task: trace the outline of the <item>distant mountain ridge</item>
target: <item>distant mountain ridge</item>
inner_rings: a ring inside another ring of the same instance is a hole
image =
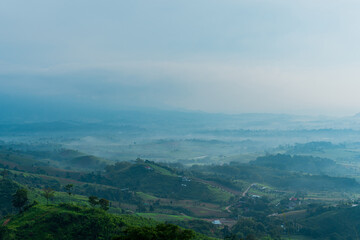
[[[278,154],[276,155],[271,155],[259,157],[254,161],[251,162],[251,164],[283,170],[291,171],[304,172],[314,174],[334,174],[340,171],[347,171],[340,165],[336,164],[336,162],[330,159],[310,156],[294,155],[293,156],[285,154]]]
[[[98,122],[107,123],[114,123],[128,125],[160,125],[189,127],[188,126],[212,129],[216,128],[227,129],[279,129],[283,130],[306,129],[322,129],[326,128],[341,129],[360,129],[359,124],[360,122],[359,113],[352,117],[334,117],[316,116],[296,115],[276,113],[243,113],[237,114],[209,113],[197,111],[177,110],[169,110],[150,108],[130,107],[122,107],[116,108],[108,106],[98,106],[93,104],[67,99],[46,99],[39,97],[35,98],[28,96],[14,96],[0,95],[0,123],[5,124],[43,123],[52,122],[67,122],[94,123]]]

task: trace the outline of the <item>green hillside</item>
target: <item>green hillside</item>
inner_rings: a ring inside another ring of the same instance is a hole
[[[132,215],[112,215],[100,209],[91,208],[68,204],[44,206],[46,205],[37,205],[22,213],[8,219],[4,219],[1,223],[0,232],[0,239],[12,240],[13,239],[55,239],[59,240],[66,239],[112,239],[117,236],[120,239],[136,239],[131,237],[131,233],[135,228],[139,231],[160,231],[161,228],[170,228],[174,230],[173,234],[178,234],[176,239],[210,239],[202,235],[197,234],[189,230],[183,230],[174,225],[167,226],[152,220]],[[188,237],[178,237],[183,235]],[[158,239],[156,238],[147,238],[150,239]]]
[[[226,164],[221,166],[217,165],[200,166],[195,165],[190,168],[201,178],[208,178],[214,176],[218,178],[231,180],[233,179],[266,184],[283,190],[292,191],[334,191],[343,192],[344,190],[349,191],[358,191],[360,188],[360,184],[355,179],[346,177],[334,177],[326,175],[319,175],[283,170],[260,166],[245,164],[234,163]]]
[[[3,179],[0,178],[0,217],[3,216],[4,216],[12,212],[12,202],[11,204],[12,197],[11,197],[16,191],[19,187],[19,185],[12,181],[11,180]]]
[[[305,156],[275,155],[267,155],[249,164],[233,163],[217,165],[195,165],[188,167],[139,159],[127,162],[117,162],[95,170],[86,167],[104,164],[103,159],[73,151],[52,151],[47,161],[45,152],[20,151],[7,148],[0,151],[1,174],[5,177],[0,177],[0,211],[1,239],[114,239],[163,239],[159,237],[163,232],[178,233],[178,237],[169,237],[165,239],[182,239],[196,233],[186,232],[177,226],[187,228],[210,237],[222,237],[232,239],[261,239],[280,238],[289,235],[299,237],[325,239],[357,239],[357,230],[360,226],[356,217],[360,214],[358,208],[352,206],[348,203],[358,203],[360,199],[358,182],[348,177],[338,177],[319,174],[303,173],[310,169],[318,172],[321,167],[335,165],[331,160]],[[33,206],[24,212],[14,216],[17,211],[12,205],[13,195],[20,188],[27,189],[29,198],[27,204]],[[108,212],[95,208],[91,208],[88,201],[90,196],[110,201]],[[44,197],[45,190],[49,188],[55,192],[55,196],[49,200]],[[71,194],[67,194],[66,185],[72,185]],[[201,235],[196,235],[194,239],[207,239]],[[212,224],[216,219],[221,224]],[[70,163],[71,169],[65,166]],[[47,202],[53,205],[46,206]]]
[[[68,165],[76,168],[85,169],[103,169],[106,165],[106,163],[101,159],[97,157],[93,156],[85,155],[87,156],[83,156],[77,157],[72,159],[67,162]]]
[[[212,188],[208,185],[177,174],[175,170],[159,164],[149,161],[145,161],[138,159],[136,163],[120,162],[106,167],[106,172],[103,177],[108,181],[110,185],[123,188],[128,188],[134,190],[152,194],[158,197],[180,199],[193,199],[210,202],[221,202],[227,200],[232,196]]]
[[[300,232],[307,236],[318,239],[335,239],[342,240],[355,239],[359,239],[360,235],[360,207],[347,207],[343,208],[326,208],[318,209],[314,216],[311,216],[302,220],[300,223],[303,227]]]
[[[259,166],[267,167],[275,169],[291,171],[302,172],[314,174],[325,174],[332,175],[347,174],[347,169],[343,166],[338,164],[333,160],[327,158],[323,158],[304,155],[295,155],[279,154],[274,155],[268,155],[259,157],[254,161],[251,162],[251,164]]]

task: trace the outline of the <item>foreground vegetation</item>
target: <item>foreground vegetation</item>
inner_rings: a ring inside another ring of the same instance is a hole
[[[184,230],[174,225],[158,223],[152,220],[130,215],[120,215],[120,216],[109,214],[102,209],[90,208],[72,204],[61,204],[59,205],[48,205],[50,206],[38,205],[34,206],[23,212],[10,218],[0,229],[0,238],[3,239],[115,239],[143,239],[137,237],[147,233],[149,239],[210,239],[206,237],[189,230]]]

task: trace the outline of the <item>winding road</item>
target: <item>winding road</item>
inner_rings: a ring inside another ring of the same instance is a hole
[[[245,197],[247,193],[251,188],[252,187],[255,185],[256,185],[256,183],[252,183],[242,194],[242,197]]]
[[[252,183],[241,195],[243,197],[245,197],[247,193],[251,188],[252,187],[255,185],[256,185],[256,183]],[[230,207],[234,204],[232,204],[228,206],[224,209],[228,212],[231,213]]]

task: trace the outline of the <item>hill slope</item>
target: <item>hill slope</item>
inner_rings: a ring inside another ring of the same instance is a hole
[[[125,215],[115,215],[109,214],[102,210],[98,209],[82,207],[70,204],[61,204],[56,206],[52,205],[50,206],[38,205],[34,206],[24,213],[16,215],[4,226],[0,226],[0,239],[5,239],[9,240],[16,239],[54,239],[58,240],[69,239],[112,239],[117,236],[121,239],[130,239],[127,233],[132,231],[132,229],[136,229],[140,231],[144,229],[155,229],[159,224],[152,220],[135,216]],[[176,225],[169,226],[179,233],[185,232],[189,236],[194,236],[190,238],[177,238],[180,239],[210,239],[202,235],[196,234],[192,231],[188,230],[181,230]],[[164,227],[164,224],[159,226]]]
[[[304,228],[300,231],[306,235],[318,239],[336,239],[340,240],[351,239],[359,239],[360,219],[360,207],[348,207],[346,208],[334,209],[326,211],[317,215],[305,219],[299,222]]]

